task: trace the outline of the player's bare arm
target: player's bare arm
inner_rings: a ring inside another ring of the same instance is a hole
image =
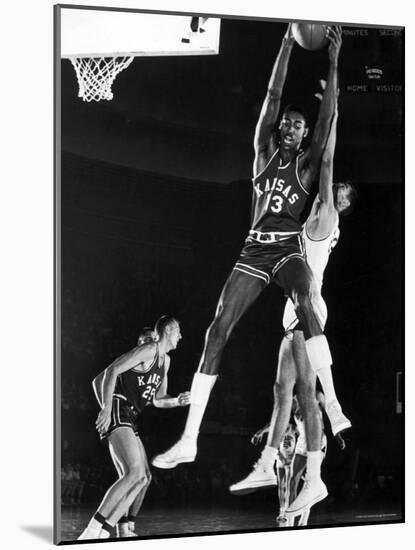
[[[326,146],[322,158],[319,182],[319,198],[320,202],[330,208],[335,209],[333,193],[333,169],[336,141],[337,128],[338,110],[336,105]]]
[[[320,163],[328,138],[337,100],[338,80],[338,59],[342,41],[341,36],[341,26],[328,27],[328,38],[330,42],[328,50],[329,58],[329,69],[326,87],[324,91],[320,107],[317,122],[312,137],[310,148],[304,156],[301,162],[300,169],[300,173],[303,185],[308,189],[311,187],[319,168]]]
[[[144,373],[146,368],[148,369],[148,364],[154,360],[157,347],[156,343],[150,343],[142,346],[136,347],[118,358],[104,370],[104,374],[102,386],[102,393],[103,397],[101,409],[96,420],[96,427],[99,433],[103,433],[109,428],[112,406],[112,399],[115,387],[117,376],[133,368],[142,368]]]
[[[279,114],[282,94],[286,78],[289,61],[294,43],[294,38],[292,32],[292,24],[290,23],[282,41],[281,47],[273,68],[269,83],[267,92],[256,127],[254,141],[255,156],[253,172],[255,176],[263,170],[270,157],[275,151],[276,145],[272,142],[273,130]]]
[[[97,400],[100,407],[102,407],[103,399],[103,383],[104,375],[105,371],[101,371],[93,380],[92,385]]]
[[[166,408],[181,407],[186,406],[190,404],[190,391],[180,393],[177,397],[173,397],[164,392],[164,394],[159,391],[156,396],[153,400],[153,405],[158,408]]]
[[[336,141],[336,136],[338,112],[336,106],[332,121],[327,144],[322,157],[319,182],[319,192],[315,199],[309,216],[306,223],[307,233],[310,238],[317,240],[324,239],[332,232],[334,227],[338,222],[338,214],[334,204],[333,187],[333,166]]]
[[[181,393],[176,397],[171,396],[167,393],[168,385],[168,371],[170,367],[170,357],[166,354],[165,361],[165,374],[161,385],[153,400],[153,405],[158,408],[171,408],[181,406],[186,406],[190,404],[190,391]]]

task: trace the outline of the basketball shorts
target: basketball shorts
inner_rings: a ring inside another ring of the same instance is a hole
[[[296,314],[292,300],[288,299],[285,306],[283,317],[283,327],[286,332],[294,330],[299,321]],[[316,315],[323,331],[327,320],[327,307],[325,302],[320,293],[318,293],[317,297],[312,300],[314,308]]]
[[[292,258],[298,257],[305,260],[303,245],[300,233],[286,237],[282,237],[280,241],[267,243],[257,241],[252,236],[248,236],[240,255],[233,269],[246,273],[261,280],[267,285],[278,275],[278,270],[282,267]]]
[[[105,439],[115,430],[122,427],[126,427],[131,428],[136,436],[139,435],[137,427],[137,423],[139,414],[135,408],[126,401],[118,397],[113,397],[112,405],[111,420],[109,427],[106,433],[100,436],[101,440]]]

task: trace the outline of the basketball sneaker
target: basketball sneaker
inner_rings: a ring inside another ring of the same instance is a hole
[[[286,516],[284,511],[284,513],[281,513],[277,516],[276,521],[277,525],[281,528],[290,527],[294,526],[294,517],[288,517]]]
[[[274,468],[274,462],[267,462],[260,458],[254,465],[251,473],[245,478],[229,487],[230,492],[236,494],[247,494],[261,488],[269,487],[277,485],[277,479]]]
[[[195,459],[197,451],[196,439],[186,436],[182,436],[172,447],[165,452],[154,457],[151,462],[154,466],[163,469],[170,469],[175,467],[180,463],[184,463],[193,462]]]
[[[121,538],[125,538],[136,537],[139,535],[136,532],[129,530],[119,535],[120,537]]]
[[[122,523],[118,525],[117,526],[117,537],[120,538],[125,538],[136,537],[139,535],[133,531],[135,530],[129,528],[128,523]]]
[[[78,538],[77,540],[92,540],[100,538],[101,530],[102,529],[94,529],[90,527],[87,527],[81,534]]]
[[[328,494],[326,486],[322,480],[319,477],[315,479],[311,479],[306,475],[302,489],[294,501],[291,503],[286,512],[286,516],[297,516],[302,514],[306,510],[318,502],[326,498]]]
[[[339,433],[347,429],[351,428],[352,425],[350,421],[343,413],[340,405],[337,400],[333,400],[327,404],[326,409],[327,416],[329,417],[330,422],[333,435],[335,436]]]
[[[298,526],[304,526],[308,525],[308,521],[310,513],[310,508],[308,508],[304,511],[303,511],[298,522]]]

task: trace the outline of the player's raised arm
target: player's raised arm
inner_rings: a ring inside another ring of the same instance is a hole
[[[286,78],[288,65],[294,41],[292,30],[292,24],[290,23],[285,34],[277,57],[272,72],[269,82],[267,92],[256,127],[254,141],[254,145],[256,156],[255,160],[254,175],[263,169],[262,165],[267,161],[268,155],[268,148],[275,124],[277,120],[280,108],[281,98]]]
[[[309,189],[317,173],[324,150],[326,146],[335,109],[337,100],[338,80],[338,59],[342,41],[341,36],[341,26],[335,26],[328,29],[328,38],[330,42],[328,50],[329,54],[329,69],[326,87],[324,91],[320,107],[317,122],[312,137],[310,148],[306,159],[306,163],[302,172],[302,181]]]
[[[106,431],[110,423],[110,419],[112,407],[112,399],[116,383],[117,376],[141,364],[152,360],[156,352],[157,344],[153,343],[134,348],[121,356],[105,369],[102,384],[102,407],[96,421],[96,428],[101,433]]]
[[[190,392],[185,392],[181,393],[176,397],[169,396],[167,392],[168,384],[168,372],[170,365],[170,357],[166,354],[165,363],[165,372],[163,380],[161,385],[156,395],[153,400],[153,405],[158,408],[171,408],[181,406],[185,406],[190,404]]]
[[[324,204],[330,208],[334,208],[333,185],[333,165],[336,143],[338,111],[336,106],[332,120],[326,147],[323,153],[320,170],[319,187],[319,199],[321,204]]]

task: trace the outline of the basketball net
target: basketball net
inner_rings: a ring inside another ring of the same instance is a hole
[[[88,102],[92,101],[109,100],[113,99],[112,85],[117,75],[123,70],[128,67],[134,58],[134,56],[129,57],[95,58],[83,58],[71,57],[71,61],[75,69],[79,86],[78,98],[79,97]]]

